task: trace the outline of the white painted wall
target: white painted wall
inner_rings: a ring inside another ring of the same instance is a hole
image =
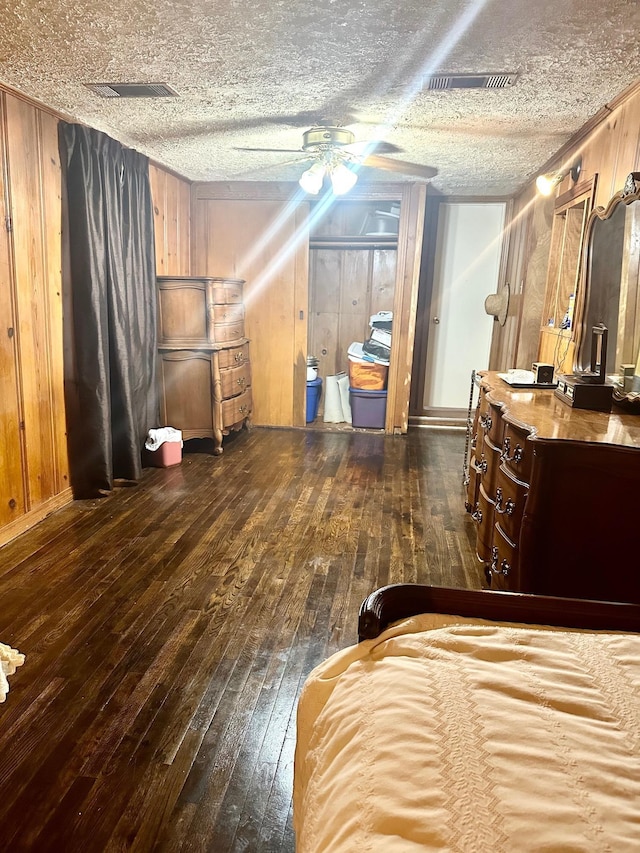
[[[471,370],[487,369],[494,319],[484,311],[485,297],[497,291],[506,203],[479,203],[441,203],[439,214],[425,381],[424,408],[468,408]]]

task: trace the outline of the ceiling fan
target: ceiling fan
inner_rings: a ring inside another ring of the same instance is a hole
[[[356,142],[354,133],[341,125],[328,121],[315,125],[304,132],[302,144],[300,149],[264,148],[240,148],[236,150],[295,153],[307,155],[291,162],[314,161],[310,168],[302,174],[299,183],[304,190],[311,194],[319,194],[326,176],[330,178],[334,194],[339,195],[346,193],[355,185],[358,177],[357,172],[361,165],[413,176],[424,179],[430,179],[437,175],[437,169],[433,167],[390,158],[385,154],[393,154],[402,151],[396,145],[382,141]]]

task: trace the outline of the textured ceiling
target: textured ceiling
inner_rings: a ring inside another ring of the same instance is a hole
[[[522,186],[583,123],[640,76],[640,9],[637,0],[336,0],[157,0],[153,4],[139,0],[19,0],[11,5],[4,0],[0,48],[0,81],[77,120],[98,128],[192,180],[295,180],[304,168],[293,154],[238,151],[237,147],[300,148],[302,131],[325,117],[348,125],[358,140],[385,140],[402,148],[399,159],[436,166],[440,174],[432,182],[443,194],[510,194]],[[517,84],[505,90],[422,91],[423,77],[430,72],[519,72]],[[121,100],[100,98],[85,87],[90,82],[167,82],[180,96],[175,98]],[[363,168],[362,179],[398,180],[399,175]]]

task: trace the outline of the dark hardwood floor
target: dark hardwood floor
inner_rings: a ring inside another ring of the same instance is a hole
[[[181,466],[146,471],[142,483],[99,501],[73,503],[0,550],[0,639],[26,654],[25,664],[11,677],[8,699],[0,708],[0,849],[10,851],[186,850],[219,853],[294,851],[290,810],[297,694],[310,669],[333,651],[355,642],[359,602],[374,588],[392,582],[422,582],[461,587],[480,587],[461,481],[464,433],[420,429],[400,438],[377,433],[255,429],[228,440],[221,458],[201,447],[185,454]]]

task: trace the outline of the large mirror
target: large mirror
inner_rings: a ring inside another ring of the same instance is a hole
[[[580,373],[591,370],[592,346],[592,328],[603,324],[608,330],[606,353],[606,374],[614,380],[616,401],[640,407],[640,318],[639,313],[640,205],[632,204],[640,199],[640,172],[629,175],[622,190],[613,197],[605,208],[598,207],[590,214],[585,235],[585,251],[583,255],[583,291],[576,323],[578,338],[576,345],[575,372]]]

